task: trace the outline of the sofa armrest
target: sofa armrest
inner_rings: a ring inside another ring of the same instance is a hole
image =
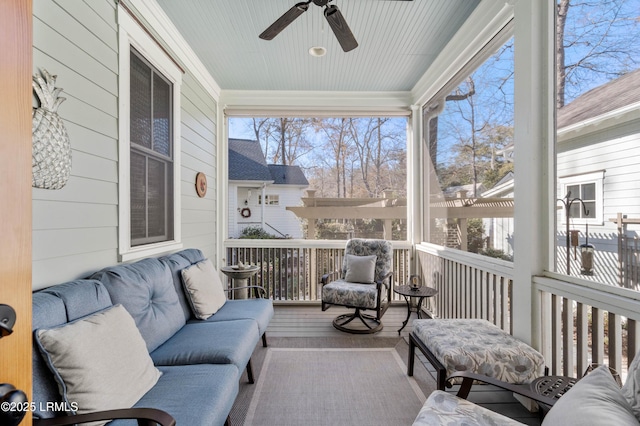
[[[266,291],[263,286],[251,285],[249,286],[245,286],[229,288],[226,291],[230,294],[235,291],[243,289],[254,289],[254,296],[257,298],[265,298],[266,296]]]
[[[131,408],[129,409],[123,409],[109,410],[83,414],[57,417],[46,419],[33,419],[33,426],[59,426],[72,425],[98,421],[121,419],[138,419],[138,426],[176,426],[176,421],[172,416],[162,410],[150,408]]]
[[[456,372],[447,378],[448,382],[456,378],[462,378],[462,383],[458,392],[457,396],[461,398],[466,399],[468,396],[474,381],[478,381],[493,385],[502,389],[524,396],[537,402],[551,407],[555,404],[556,399],[547,397],[536,393],[530,389],[529,385],[518,385],[501,381],[497,379],[484,375],[461,370],[460,372]]]

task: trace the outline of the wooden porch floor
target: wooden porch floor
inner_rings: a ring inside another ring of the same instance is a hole
[[[356,338],[369,339],[399,337],[398,331],[407,315],[406,303],[392,304],[383,317],[384,329],[376,334],[364,335],[347,334],[334,328],[332,324],[333,318],[341,314],[350,312],[347,308],[333,307],[322,313],[319,304],[300,305],[286,304],[274,305],[275,314],[267,330],[268,337],[326,338],[350,336]],[[487,385],[481,386],[475,385],[468,399],[523,423],[530,425],[540,425],[540,420],[537,413],[530,413],[509,393]],[[413,311],[406,326],[399,335],[408,341],[408,336],[411,331],[412,322],[417,316]],[[425,358],[420,353],[418,357],[431,376],[435,378],[435,372]],[[458,387],[454,387],[450,390],[455,393]],[[415,363],[417,369],[419,363]]]

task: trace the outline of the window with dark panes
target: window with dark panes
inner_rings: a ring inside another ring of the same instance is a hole
[[[173,131],[172,114],[172,84],[136,51],[132,48],[130,62],[130,196],[131,245],[136,246],[173,239],[173,165],[172,135]]]

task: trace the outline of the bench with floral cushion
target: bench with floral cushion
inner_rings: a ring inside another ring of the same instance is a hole
[[[415,348],[419,348],[437,372],[437,389],[444,390],[447,378],[456,372],[467,371],[480,374],[506,382],[517,384],[527,384],[544,373],[544,359],[540,353],[488,321],[480,319],[418,319],[413,321],[413,327],[410,336],[410,346],[408,364],[408,376],[413,375]]]
[[[522,423],[466,400],[474,383],[484,382],[529,398],[537,402],[552,407],[542,421],[542,426],[578,426],[625,425],[636,426],[640,425],[640,354],[637,354],[630,366],[626,382],[621,388],[606,365],[600,366],[582,378],[559,399],[554,399],[532,392],[530,385],[516,385],[504,382],[480,374],[465,372],[454,373],[450,379],[463,380],[457,395],[439,390],[432,392],[415,419],[413,426],[434,426],[441,425],[451,426],[474,425],[482,426],[511,425],[521,425]]]

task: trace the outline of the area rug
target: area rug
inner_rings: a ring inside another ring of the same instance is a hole
[[[268,348],[266,355],[247,414],[244,424],[248,426],[271,425],[393,425],[412,424],[426,397],[414,379],[406,375],[405,365],[395,348]]]

